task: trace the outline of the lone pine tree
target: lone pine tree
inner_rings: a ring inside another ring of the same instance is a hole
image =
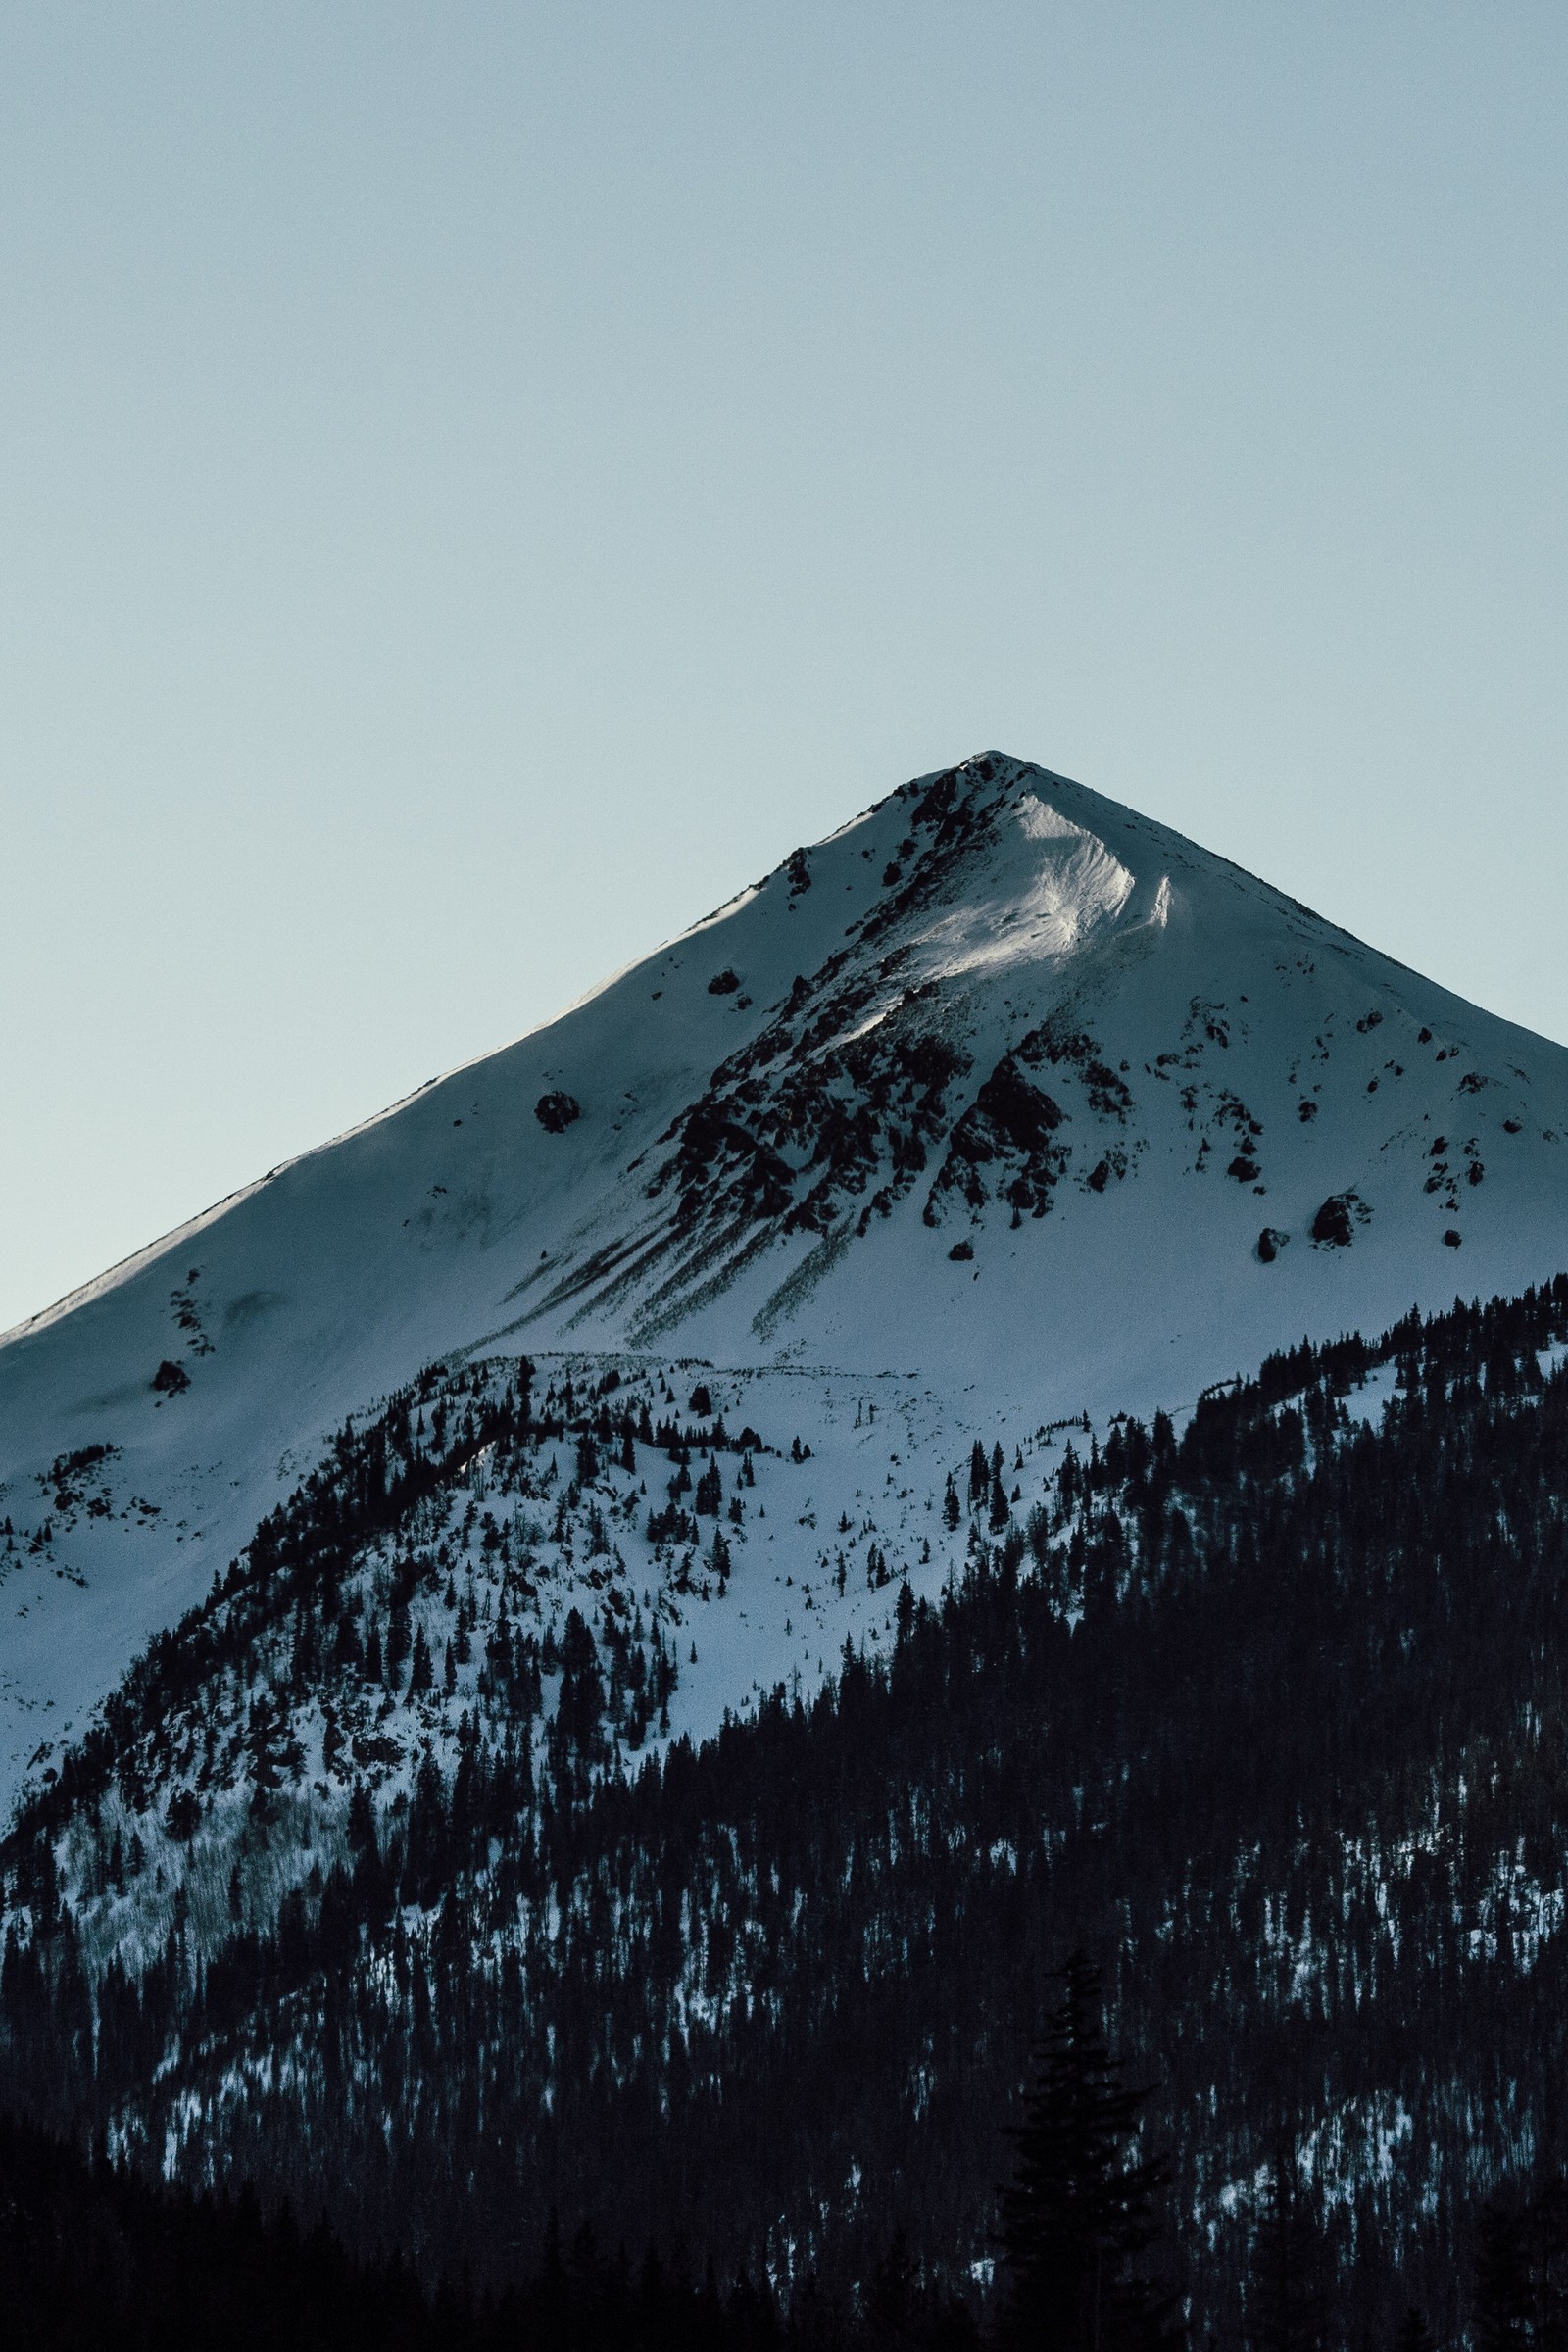
[[[1002,2231],[1006,2287],[999,2331],[1002,2344],[1059,2352],[1149,2352],[1180,2342],[1168,2302],[1145,2268],[1158,2231],[1153,2206],[1168,2178],[1164,2162],[1136,2155],[1139,2113],[1147,2093],[1126,2087],[1102,2033],[1101,1973],[1080,1949],[1061,1971],[1062,2000],[1048,2018],[1034,2084],[1025,2096],[1023,2122],[1006,2132],[1017,2153],[1013,2181],[1002,2191]]]
[[[1250,2340],[1255,2352],[1312,2352],[1321,2340],[1322,2319],[1320,2305],[1321,2240],[1314,2213],[1303,2195],[1294,2155],[1281,2152],[1274,2159],[1254,2235]]]

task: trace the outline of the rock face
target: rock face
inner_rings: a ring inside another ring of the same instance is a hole
[[[177,1618],[318,1456],[325,1435],[441,1358],[698,1359],[732,1374],[790,1383],[808,1430],[821,1382],[917,1376],[935,1484],[969,1430],[1184,1403],[1279,1345],[1540,1280],[1564,1262],[1568,1053],[1467,1005],[1179,836],[1042,769],[992,752],[902,789],[551,1024],[268,1177],[12,1335],[0,1348],[0,1783],[7,1788],[104,1694],[150,1634]]]

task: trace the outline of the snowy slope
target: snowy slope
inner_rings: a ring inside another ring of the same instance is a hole
[[[818,1446],[877,1378],[916,1376],[921,1487],[930,1491],[975,1436],[1016,1435],[1075,1412],[1169,1406],[1300,1334],[1382,1326],[1408,1306],[1519,1288],[1563,1264],[1568,1054],[1461,1003],[1180,837],[1041,769],[991,753],[905,788],[549,1026],[271,1175],[0,1343],[0,1787],[1,1794],[111,1687],[136,1647],[189,1605],[315,1458],[325,1432],[438,1358],[531,1356],[720,1365],[740,1390],[764,1387],[767,1433],[816,1444],[811,1516],[854,1514],[858,1453],[835,1472]],[[742,1700],[764,1663],[749,1654],[707,1706]]]

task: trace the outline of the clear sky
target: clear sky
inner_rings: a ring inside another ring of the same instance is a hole
[[[906,777],[990,744],[1038,759],[1176,824],[1493,1009],[1568,1038],[1565,529],[1568,11],[1553,5],[959,4],[594,4],[22,0],[0,12],[0,1317],[4,1326],[243,1181],[539,1019]]]

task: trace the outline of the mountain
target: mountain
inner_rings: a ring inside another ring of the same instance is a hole
[[[612,1361],[685,1396],[698,1365],[721,1374],[730,1417],[810,1446],[809,1492],[791,1520],[859,1521],[868,1478],[938,1460],[1084,1412],[1175,1410],[1277,1346],[1546,1276],[1562,1259],[1568,1054],[1454,999],[1182,837],[1041,768],[991,752],[903,788],[546,1027],[265,1178],[19,1329],[0,1344],[1,1796],[55,1756],[151,1635],[176,1621],[322,1454],[332,1433],[438,1362],[448,1369],[523,1354],[580,1382]],[[831,1654],[848,1622],[797,1659],[780,1625],[721,1673],[690,1678],[676,1717],[700,1732],[775,1674]],[[817,1566],[813,1528],[772,1531],[781,1577]]]
[[[1105,1957],[1116,2031],[1154,2093],[1194,2313],[1236,2334],[1269,2160],[1294,2153],[1319,2270],[1347,2328],[1386,2332],[1412,2290],[1455,2333],[1478,2195],[1554,2147],[1568,1860],[1568,1699],[1561,1685],[1568,1288],[1560,1263],[1568,1054],[1451,999],[1230,865],[1064,780],[993,754],[908,786],[555,1023],[227,1201],[0,1346],[0,1670],[14,1812],[0,1846],[0,2103],[191,2186],[318,2180],[349,2243],[504,2284],[550,2258],[548,2211],[792,2287],[880,2276],[906,2226],[944,2298],[984,2277],[1000,2143],[1047,1961],[1079,1939]]]

